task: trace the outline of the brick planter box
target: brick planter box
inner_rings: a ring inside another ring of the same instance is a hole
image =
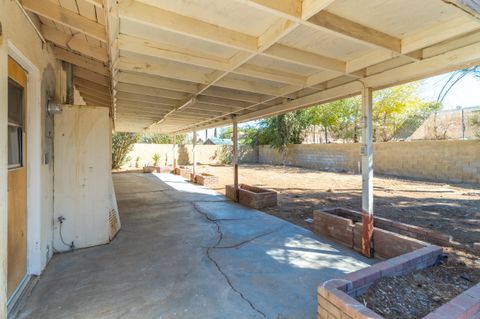
[[[184,177],[186,179],[190,179],[191,170],[189,168],[183,167],[177,167],[175,170],[175,174]]]
[[[427,242],[435,245],[446,246],[457,246],[453,241],[451,236],[417,226],[406,224],[381,217],[374,216],[374,227],[375,227],[390,231]],[[361,222],[362,216],[360,212],[339,207],[335,208],[322,210],[322,212],[352,220],[354,222]]]
[[[390,277],[404,275],[412,271],[425,268],[434,265],[441,258],[442,250],[440,247],[430,245],[406,254],[401,255],[379,263],[372,266],[349,274],[340,279],[334,279],[324,282],[318,289],[318,319],[343,318],[375,318],[380,319],[384,318],[353,298],[362,294],[377,280],[383,277]],[[477,284],[435,310],[423,319],[479,319],[478,315],[480,311],[480,284]]]
[[[160,173],[160,167],[158,166],[144,166],[143,168],[143,172],[146,173],[154,173],[152,172]]]
[[[342,217],[323,211],[314,211],[313,215],[314,219],[314,232],[320,235],[327,237],[332,240],[342,244],[357,251],[361,252],[362,232],[362,223],[356,223],[351,219]],[[380,259],[386,259],[398,256],[428,246],[425,242],[382,229],[374,227],[373,236],[374,257]]]
[[[240,184],[238,191],[238,202],[243,205],[257,209],[259,209],[271,206],[277,206],[277,192],[267,189],[252,186],[244,184]],[[237,195],[235,192],[234,185],[226,185],[226,196],[233,200],[237,200]]]
[[[203,173],[199,174],[194,177],[194,182],[201,185],[206,186],[208,187],[213,186],[218,184],[218,177],[211,174]]]

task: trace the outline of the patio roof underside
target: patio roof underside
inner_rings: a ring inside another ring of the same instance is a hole
[[[377,89],[414,80],[480,63],[480,17],[467,0],[303,0],[104,0],[22,0],[24,7],[39,16],[42,32],[47,40],[54,43],[57,57],[74,64],[75,84],[88,104],[112,107],[116,131],[148,131],[164,133],[183,132],[228,124],[233,114],[241,122],[358,94],[364,85]],[[64,18],[71,10],[77,17]],[[42,8],[48,3],[49,9]]]

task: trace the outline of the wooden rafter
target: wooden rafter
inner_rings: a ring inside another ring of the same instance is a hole
[[[401,40],[377,30],[365,26],[325,11],[321,11],[310,18],[308,21],[317,26],[319,26],[325,29],[359,41],[397,52],[401,52]]]
[[[74,73],[75,77],[77,77],[91,81],[106,87],[110,87],[111,82],[110,81],[109,77],[103,75],[85,68],[83,68],[79,66],[74,66]]]
[[[101,75],[105,76],[109,76],[110,72],[108,68],[102,63],[98,61],[70,51],[63,49],[59,47],[53,47],[53,51],[56,57],[60,60],[65,61],[74,65]]]
[[[95,39],[106,42],[106,35],[105,26],[73,12],[49,1],[27,0],[21,0],[23,7],[27,10],[34,13],[77,31],[85,34]]]
[[[86,41],[85,37],[82,33],[78,33],[74,35],[70,35],[60,31],[57,29],[46,25],[42,25],[41,28],[42,33],[46,40],[58,46],[72,50],[92,58],[100,61],[104,63],[108,63],[108,53],[106,49],[101,47],[92,45]]]

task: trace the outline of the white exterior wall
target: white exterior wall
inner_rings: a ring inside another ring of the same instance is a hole
[[[7,103],[8,73],[8,55],[12,56],[28,71],[27,112],[27,135],[28,159],[27,196],[28,232],[27,236],[28,254],[28,261],[27,270],[29,274],[40,274],[53,254],[52,244],[53,194],[53,175],[52,148],[53,140],[46,137],[46,123],[50,123],[45,110],[47,95],[62,99],[61,92],[60,78],[62,73],[60,64],[54,57],[49,45],[44,45],[35,30],[15,1],[0,0],[0,20],[2,32],[0,36],[0,207],[0,319],[6,317],[7,233],[7,142],[6,138],[8,111]]]
[[[63,240],[69,244],[73,241],[76,249],[110,242],[110,235],[109,212],[116,207],[111,174],[111,127],[108,109],[103,107],[65,106],[61,114],[55,116],[55,174],[54,181],[55,185],[54,222],[54,246],[57,251],[67,251],[71,249],[60,240],[60,225],[57,219],[60,215],[66,218],[62,226]]]

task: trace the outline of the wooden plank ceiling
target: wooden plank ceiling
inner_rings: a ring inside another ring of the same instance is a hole
[[[360,93],[363,84],[377,89],[480,63],[480,19],[476,8],[461,0],[367,0],[104,0],[21,0],[25,9],[39,16],[43,36],[53,44],[57,58],[74,64],[75,85],[88,105],[112,106],[115,128],[119,131],[152,131],[164,133],[182,132],[228,124],[234,114],[242,122]]]

